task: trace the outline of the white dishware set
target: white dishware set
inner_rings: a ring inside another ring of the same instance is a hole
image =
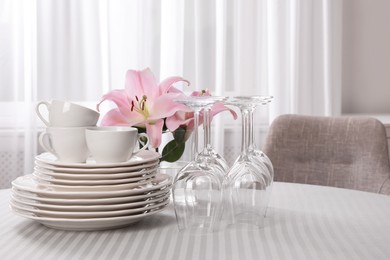
[[[146,134],[138,134],[137,128],[127,127],[96,127],[99,113],[91,109],[69,102],[56,100],[49,102],[39,102],[36,108],[38,116],[48,128],[39,136],[39,142],[46,152],[36,156],[33,174],[22,176],[12,182],[12,197],[10,203],[12,210],[18,215],[35,220],[49,227],[58,229],[84,231],[89,230],[99,230],[123,227],[163,210],[169,202],[172,178],[164,174],[157,174],[159,163],[160,154],[145,149],[149,142]],[[143,147],[138,149],[140,138],[147,140]],[[41,110],[44,105],[48,113],[47,117],[43,116]]]

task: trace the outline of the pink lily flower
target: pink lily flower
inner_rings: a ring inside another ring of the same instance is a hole
[[[172,93],[168,93],[174,83],[182,81],[189,83],[189,82],[180,77],[170,77],[158,84],[151,70],[148,68],[141,71],[128,70],[126,74],[125,86],[125,90],[114,90],[103,96],[103,98],[97,106],[98,111],[101,103],[106,100],[110,100],[116,104],[117,108],[110,110],[101,121],[101,125],[118,125],[135,126],[145,128],[149,138],[149,143],[153,148],[157,148],[161,143],[162,131],[164,123],[164,119],[172,116],[179,111],[183,111],[187,112],[191,111],[187,106],[173,102],[184,94],[172,88]]]
[[[177,111],[173,116],[166,118],[166,125],[169,130],[173,132],[175,130],[180,126],[185,126],[187,131],[191,132],[194,127],[194,112]],[[237,113],[233,110],[227,107],[220,102],[217,102],[211,107],[210,112],[211,119],[216,115],[224,111],[229,111],[235,120],[237,119]],[[208,90],[203,90],[201,91],[196,91],[192,92],[190,96],[212,96]],[[203,113],[200,113],[199,118],[199,125],[203,124]]]

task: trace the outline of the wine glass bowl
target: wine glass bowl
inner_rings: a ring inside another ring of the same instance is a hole
[[[193,158],[191,162],[181,169],[175,178],[172,189],[175,212],[179,230],[185,231],[186,230],[192,233],[209,233],[216,230],[222,216],[223,206],[223,195],[222,197],[223,184],[226,170],[218,164],[215,160],[218,156],[212,157],[212,154],[218,154],[212,150],[210,142],[210,107],[217,102],[224,101],[226,97],[201,96],[199,97],[191,97],[174,101],[184,104],[189,107],[194,111],[194,119]],[[203,122],[205,131],[204,142],[204,148],[202,152],[198,154],[198,135],[199,115],[202,109],[204,109],[203,116]]]
[[[228,101],[228,104],[239,108],[242,116],[242,136],[241,153],[231,168],[223,185],[224,192],[227,197],[228,208],[230,209],[230,221],[234,224],[247,224],[259,227],[263,227],[268,203],[273,183],[273,167],[269,158],[261,151],[256,148],[254,141],[254,133],[253,112],[258,105],[264,105],[270,103],[273,97],[253,96],[248,97],[244,96],[235,97]]]
[[[227,180],[224,184],[227,191],[225,195],[229,198],[231,215],[230,214],[231,220],[234,224],[249,224],[261,227],[263,227],[264,216],[266,212],[267,202],[268,197],[267,192],[268,185],[265,176],[266,173],[264,168],[259,170],[258,166],[243,160],[234,164],[230,172]]]
[[[193,233],[200,232],[209,233],[214,231],[215,225],[221,217],[222,203],[222,183],[219,176],[211,168],[203,167],[193,162],[191,162],[181,170],[175,179],[173,192],[175,212],[179,229],[180,230],[188,230]]]

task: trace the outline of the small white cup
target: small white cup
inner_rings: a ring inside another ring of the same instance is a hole
[[[138,130],[135,127],[108,126],[104,127],[86,128],[86,140],[88,148],[92,156],[96,161],[98,163],[111,163],[124,162],[130,159],[132,155],[147,148],[149,143],[149,139],[146,133],[142,133],[138,134]],[[135,151],[136,146],[141,137],[147,137],[147,142],[142,148]]]
[[[36,106],[36,112],[39,118],[43,121],[46,126],[57,127],[74,127],[91,126],[95,126],[99,118],[99,114],[98,112],[83,106],[78,105],[70,102],[57,100],[50,101],[52,102],[43,101],[39,102]],[[41,112],[41,107],[44,106],[48,112],[48,119],[43,116]]]
[[[59,161],[65,162],[78,163],[85,163],[89,153],[86,142],[85,135],[85,131],[86,127],[48,127],[45,132],[41,133],[39,137],[39,142],[42,147],[47,151],[55,155]]]

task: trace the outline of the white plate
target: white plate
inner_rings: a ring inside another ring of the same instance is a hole
[[[73,191],[68,188],[64,189],[48,187],[38,183],[34,178],[30,175],[21,176],[12,182],[12,186],[22,191],[26,191],[38,194],[41,196],[44,196],[54,198],[74,198],[78,199],[85,198],[108,198],[121,196],[125,196],[136,195],[144,193],[151,191],[163,189],[167,186],[171,185],[172,177],[162,174],[157,174],[156,177],[149,180],[148,183],[142,185],[126,184],[132,187],[120,190],[92,191]]]
[[[93,185],[111,185],[128,183],[132,183],[149,179],[156,175],[157,171],[155,170],[149,172],[151,173],[144,176],[140,176],[129,178],[119,179],[99,180],[101,179],[94,180],[96,179],[88,180],[81,180],[63,179],[59,179],[55,177],[37,172],[33,172],[33,176],[39,181],[37,182],[46,183],[50,183],[60,185],[70,185],[74,186],[87,185],[95,186]]]
[[[112,173],[106,172],[104,174],[100,173],[94,174],[96,173],[88,172],[87,173],[81,172],[72,173],[66,172],[58,172],[51,170],[39,167],[39,166],[34,167],[34,170],[39,173],[51,176],[54,178],[59,179],[82,180],[100,180],[119,179],[130,178],[142,176],[152,173],[158,169],[158,164],[154,164],[149,166],[145,164],[145,168],[138,169],[133,171],[125,172]],[[118,169],[117,167],[113,169]]]
[[[138,171],[143,169],[147,169],[155,167],[158,167],[159,163],[159,160],[157,160],[144,164],[124,167],[102,168],[72,168],[60,167],[47,164],[37,161],[35,161],[35,165],[41,168],[57,173],[64,173],[87,174],[99,174],[118,173],[122,173]]]
[[[58,161],[54,155],[50,153],[43,153],[35,157],[37,161],[41,162],[55,166],[63,167],[80,168],[107,168],[118,167],[133,166],[147,163],[148,162],[154,161],[160,158],[161,156],[159,153],[147,150],[144,150],[132,156],[129,160],[125,162],[115,163],[98,163],[94,160],[90,158],[84,163],[71,163]]]
[[[15,201],[11,199],[10,206],[18,210],[22,210],[33,214],[38,217],[66,218],[93,218],[114,217],[121,216],[138,215],[145,212],[158,208],[165,206],[169,203],[169,199],[166,199],[157,203],[151,203],[137,208],[106,211],[69,212],[65,211],[58,211],[44,210],[31,207],[27,207],[22,204],[20,204]]]
[[[18,190],[14,186],[12,189],[12,194],[18,198],[36,201],[39,203],[47,203],[53,205],[63,205],[72,206],[81,205],[86,207],[96,205],[106,205],[126,203],[133,202],[141,202],[149,198],[154,197],[160,196],[170,191],[170,185],[166,185],[163,189],[154,191],[150,191],[143,194],[127,196],[122,197],[104,198],[79,199],[65,198],[66,199],[60,198],[54,198],[42,197],[37,194],[25,191]]]
[[[32,209],[46,210],[53,211],[78,212],[88,212],[120,210],[125,209],[138,208],[150,204],[161,202],[169,198],[171,193],[168,190],[168,192],[139,201],[123,203],[115,204],[88,205],[60,205],[44,203],[36,200],[28,199],[22,197],[17,194],[13,193],[11,197],[13,201],[19,205]]]
[[[102,185],[92,186],[88,185],[82,186],[73,186],[61,185],[46,183],[41,183],[31,174],[23,176],[18,178],[13,182],[15,182],[15,186],[20,185],[25,185],[26,187],[29,185],[31,186],[35,185],[38,191],[49,191],[54,193],[58,193],[65,192],[65,193],[72,192],[76,192],[81,194],[87,192],[100,192],[121,191],[131,189],[147,184],[153,181],[152,179],[146,180],[141,181],[136,183],[131,183],[111,185]]]
[[[79,219],[61,218],[39,217],[34,216],[30,213],[25,211],[12,208],[15,214],[30,219],[34,220],[46,226],[51,228],[64,230],[75,231],[86,231],[103,230],[124,227],[141,220],[144,218],[162,211],[166,206],[162,206],[164,207],[157,208],[148,212],[137,215],[103,218],[89,218]]]

